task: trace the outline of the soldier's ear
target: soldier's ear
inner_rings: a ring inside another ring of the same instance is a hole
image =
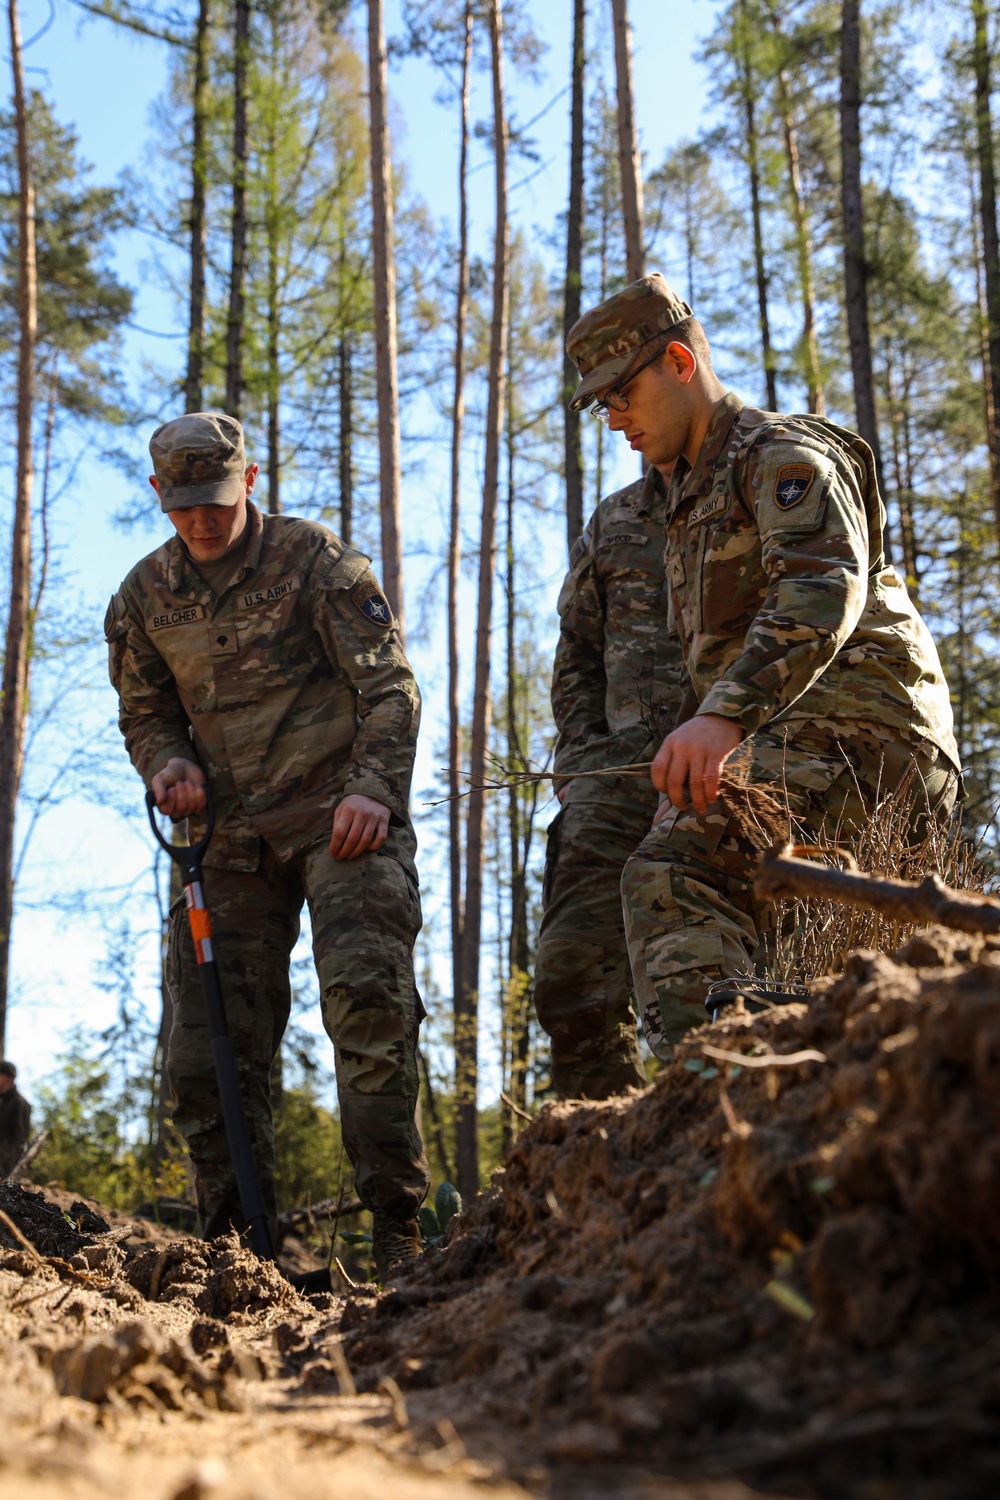
[[[147,477],[149,483],[159,497],[160,494],[160,485],[158,480],[154,474]]]
[[[698,360],[693,351],[685,344],[678,341],[669,343],[665,351],[664,364],[669,364],[681,384],[687,384],[692,380],[698,368]]]

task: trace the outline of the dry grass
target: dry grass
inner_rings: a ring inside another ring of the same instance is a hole
[[[921,789],[912,776],[882,796],[872,817],[859,836],[846,838],[839,827],[813,841],[816,848],[828,849],[833,863],[839,848],[849,848],[861,871],[916,883],[933,871],[958,891],[989,895],[1000,895],[998,876],[982,859],[982,840],[974,841],[963,831],[958,811],[944,824],[920,815],[925,805]],[[753,977],[776,983],[806,983],[815,978],[840,972],[849,953],[862,948],[892,954],[917,928],[875,911],[831,901],[777,902],[763,925],[769,929],[764,962],[755,965]],[[737,784],[726,798],[731,810],[742,807],[744,828],[759,848],[789,839],[802,842],[785,804],[769,790]]]

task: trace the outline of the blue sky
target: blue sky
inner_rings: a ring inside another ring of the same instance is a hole
[[[91,800],[77,798],[39,821],[26,862],[13,947],[13,991],[7,1052],[21,1065],[28,1093],[45,1075],[73,1024],[107,1025],[115,1001],[105,988],[107,953],[125,899],[136,930],[136,986],[154,1009],[158,969],[155,913],[148,896],[152,845],[138,818],[131,824]],[[166,48],[88,19],[67,0],[54,0],[55,22],[25,54],[31,83],[44,89],[60,121],[77,129],[81,152],[99,182],[149,170],[155,102],[163,96],[167,75]],[[704,124],[704,78],[691,53],[715,19],[710,0],[632,0],[637,111],[646,164],[657,164],[668,147]],[[571,4],[546,0],[534,6],[533,23],[547,45],[537,81],[508,73],[511,115],[521,123],[542,115],[533,129],[541,162],[529,170],[515,164],[511,174],[513,222],[541,246],[565,200],[568,175],[569,98],[558,96],[568,81]],[[119,471],[85,458],[56,518],[65,587],[97,629],[108,597],[134,561],[166,535],[165,518],[123,531],[114,516],[136,506]],[[454,220],[457,164],[454,113],[435,103],[438,81],[428,63],[410,58],[390,70],[395,155],[405,166],[411,190],[425,201],[435,222],[450,227]],[[135,376],[144,368],[174,373],[181,358],[175,307],[149,274],[150,240],[140,230],[121,237],[116,253],[120,275],[137,289],[134,324],[126,339],[127,366]],[[441,630],[412,654],[425,694],[424,730],[415,787],[428,786],[434,777],[444,721]],[[404,532],[423,541],[439,520],[444,471],[441,456],[431,447],[404,493]],[[473,154],[471,213],[475,248],[488,256],[492,231],[492,182],[481,144]],[[97,917],[57,913],[46,905],[49,895],[78,888],[83,874],[98,886],[128,889]],[[536,606],[543,643],[553,637],[554,601],[564,561],[561,524],[553,523],[539,550],[552,560]],[[100,685],[80,700],[86,705],[60,730],[87,737],[115,717],[112,691]],[[611,74],[610,3],[591,0],[589,40]],[[141,809],[141,788],[121,752],[120,777],[108,791],[116,803]],[[49,0],[30,0],[22,6],[22,31],[27,39],[45,24]],[[471,443],[467,498],[471,532],[477,502],[475,441]],[[439,909],[434,871],[424,870],[425,904],[433,925]],[[12,448],[7,451],[7,475],[0,474],[1,522],[8,526]],[[636,460],[624,449],[607,487],[631,478]],[[482,75],[475,84],[474,117],[489,113],[488,80]],[[408,568],[408,592],[423,588],[429,564],[417,560]],[[398,2],[387,0],[387,32],[399,31]],[[146,437],[138,432],[132,438],[139,457]]]

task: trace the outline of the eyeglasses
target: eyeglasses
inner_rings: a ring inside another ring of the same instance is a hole
[[[611,411],[624,412],[629,408],[628,397],[622,392],[641,371],[661,356],[667,346],[663,345],[651,355],[630,371],[618,385],[609,390],[603,399],[589,408],[590,414],[606,425],[609,423]]]

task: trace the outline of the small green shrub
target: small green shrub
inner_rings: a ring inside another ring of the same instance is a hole
[[[451,1219],[462,1210],[462,1201],[457,1189],[450,1182],[442,1182],[437,1189],[433,1207],[426,1203],[420,1209],[418,1218],[425,1246],[436,1244],[443,1236]]]

